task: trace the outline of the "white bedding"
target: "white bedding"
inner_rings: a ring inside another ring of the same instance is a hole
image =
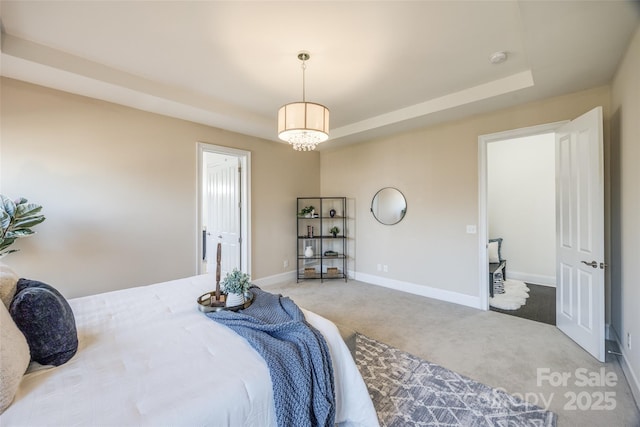
[[[127,426],[134,425],[163,426],[276,426],[270,377],[266,363],[245,340],[227,328],[207,318],[197,307],[196,298],[216,287],[210,275],[202,275],[174,281],[69,300],[75,315],[79,338],[79,351],[70,361],[60,367],[37,370],[25,374],[13,403],[0,417],[1,426]],[[378,426],[377,417],[365,385],[345,344],[333,323],[311,312],[303,310],[308,321],[323,333],[328,343],[334,367],[336,395],[336,423],[347,426]]]

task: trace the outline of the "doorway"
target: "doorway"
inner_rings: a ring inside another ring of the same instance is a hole
[[[555,190],[556,204],[555,226],[556,230],[556,325],[560,330],[600,361],[605,361],[604,306],[604,270],[606,266],[604,248],[604,231],[603,120],[602,107],[597,107],[572,121],[559,122],[478,137],[479,157],[479,217],[478,238],[479,260],[479,308],[487,310],[489,305],[489,256],[487,198],[487,145],[492,142],[551,132],[555,134],[556,182]]]
[[[250,274],[250,191],[250,152],[203,143],[198,143],[198,229],[197,268],[198,274],[216,274],[218,249],[220,253],[220,278],[224,277],[234,269]]]
[[[496,141],[487,144],[487,209],[489,241],[500,241],[500,259],[505,265],[494,288],[494,298],[490,298],[490,310],[554,325],[556,324],[555,301],[555,256],[556,234],[555,183],[555,136],[552,132],[535,135]]]
[[[489,270],[488,266],[489,262],[487,250],[487,244],[489,237],[488,208],[488,147],[490,143],[545,134],[555,134],[556,130],[569,122],[563,121],[530,127],[512,130],[486,135],[482,135],[478,138],[479,178],[479,212],[478,235],[479,252],[480,290],[480,308],[484,310],[489,310]]]

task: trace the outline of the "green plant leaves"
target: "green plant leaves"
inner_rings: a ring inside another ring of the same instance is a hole
[[[22,237],[25,237],[29,235],[35,234],[35,232],[29,229],[25,228],[26,229],[20,229],[9,231],[5,234],[5,238],[3,239],[14,239]]]
[[[0,251],[1,251],[12,244],[16,239],[14,238],[5,238],[0,240]],[[7,252],[6,253],[16,252],[15,251],[17,250],[12,250]]]
[[[8,228],[11,222],[11,215],[7,212],[5,210],[1,210],[3,211],[0,211],[0,225],[2,228],[4,230]]]
[[[15,229],[21,229],[25,228],[32,227],[44,221],[45,217],[41,215],[37,216],[31,216],[24,218],[14,220],[13,227]]]
[[[46,220],[44,216],[38,213],[42,210],[42,206],[32,203],[28,203],[27,199],[22,197],[14,202],[4,195],[0,195],[0,257],[18,250],[4,250],[14,243],[17,238],[26,237],[35,233],[30,228]]]
[[[243,293],[247,291],[251,286],[250,279],[249,275],[241,272],[234,268],[232,272],[227,274],[223,280],[221,284],[224,289],[225,293]]]
[[[32,203],[24,203],[16,206],[15,213],[15,218],[21,218],[35,215],[36,214],[41,211],[42,207],[39,205]]]
[[[315,210],[314,206],[310,205],[312,206],[306,206],[301,209],[300,213],[303,215],[310,213]]]
[[[3,212],[7,213],[9,216],[13,216],[15,212],[16,206],[14,202],[10,199],[4,195],[0,195],[0,199],[2,204],[3,210]]]

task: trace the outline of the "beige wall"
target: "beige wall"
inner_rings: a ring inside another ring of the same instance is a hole
[[[196,273],[196,141],[200,141],[252,151],[252,274],[255,279],[281,274],[285,258],[293,270],[295,254],[294,222],[289,220],[298,195],[347,195],[354,222],[349,231],[354,235],[351,270],[404,284],[413,284],[464,296],[478,298],[477,235],[466,234],[466,225],[478,223],[477,136],[575,117],[601,104],[607,122],[609,92],[607,86],[379,140],[318,153],[293,152],[288,146],[36,86],[2,78],[2,131],[0,191],[11,197],[24,196],[43,205],[48,220],[37,228],[39,235],[16,244],[26,249],[4,259],[23,275],[54,282],[70,297],[182,277]],[[371,196],[383,186],[394,186],[403,191],[408,201],[407,216],[399,225],[385,227],[375,221],[369,211]],[[377,271],[377,264],[388,265],[388,273]]]
[[[620,66],[612,85],[611,152],[611,225],[612,243],[610,264],[612,281],[612,324],[624,355],[626,373],[635,395],[636,402],[640,402],[640,311],[638,307],[640,300],[640,128],[640,27],[636,33]],[[632,345],[629,349],[627,334],[631,336]]]
[[[538,102],[369,142],[321,152],[321,190],[323,194],[342,194],[350,198],[355,208],[355,271],[363,276],[394,287],[418,289],[420,293],[458,301],[470,305],[478,302],[479,294],[478,264],[479,260],[477,235],[466,234],[466,225],[475,225],[478,221],[478,137],[481,135],[575,118],[597,106],[603,106],[605,122],[605,145],[607,141],[609,110],[609,87],[601,87],[590,90]],[[395,186],[405,194],[408,204],[406,218],[396,226],[384,226],[376,222],[369,211],[371,199],[377,190],[386,186]],[[377,264],[388,264],[388,273],[377,271]]]
[[[35,228],[37,235],[17,242],[14,247],[24,249],[2,259],[22,276],[42,280],[58,287],[68,298],[189,276],[196,273],[196,247],[198,240],[196,225],[196,145],[198,141],[252,151],[252,277],[257,279],[282,273],[284,258],[292,265],[295,258],[295,197],[302,194],[319,194],[319,153],[297,153],[286,145],[241,135],[29,84],[10,79],[1,78],[1,101],[0,192],[12,198],[23,196],[43,206],[47,220]]]

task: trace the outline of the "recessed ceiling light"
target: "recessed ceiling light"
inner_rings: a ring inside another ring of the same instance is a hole
[[[503,51],[499,51],[494,53],[489,56],[489,61],[493,64],[498,64],[506,61],[507,59],[507,53]]]

